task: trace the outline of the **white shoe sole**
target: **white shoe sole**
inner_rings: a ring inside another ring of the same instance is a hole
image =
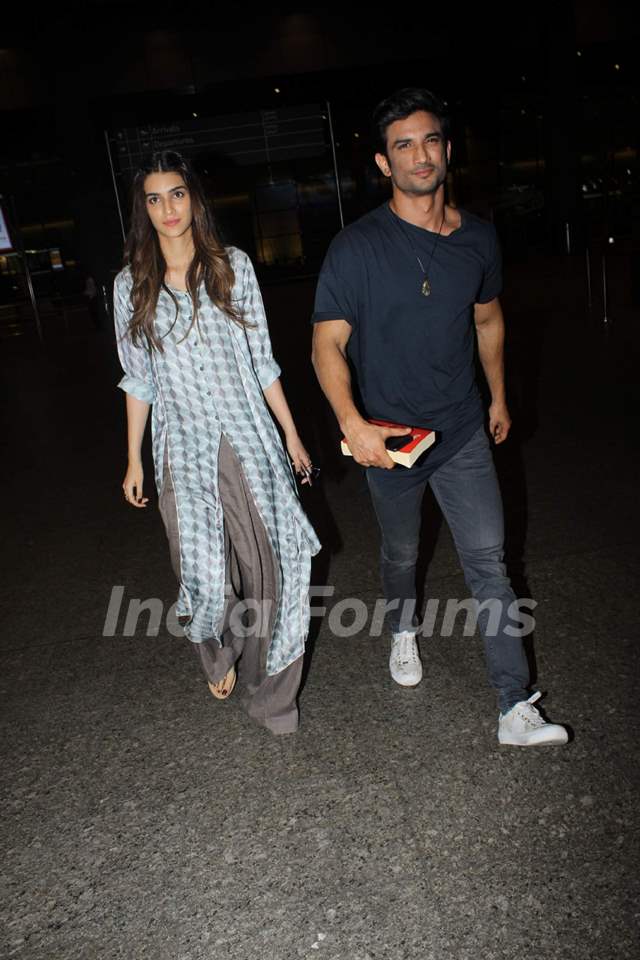
[[[500,745],[505,745],[526,747],[545,746],[554,746],[563,745],[568,742],[568,735],[567,731],[561,728],[562,732],[553,734],[549,737],[536,739],[530,737],[521,739],[517,738],[502,738],[498,733],[498,740]]]

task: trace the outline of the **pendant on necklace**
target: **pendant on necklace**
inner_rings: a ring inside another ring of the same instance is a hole
[[[427,277],[425,277],[422,284],[421,291],[422,295],[426,297],[431,295],[431,287],[429,281]]]

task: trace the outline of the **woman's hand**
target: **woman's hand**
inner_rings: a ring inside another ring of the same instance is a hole
[[[135,507],[146,507],[148,502],[148,498],[143,497],[143,481],[144,475],[141,461],[130,461],[127,470],[123,483],[124,496],[126,501]]]
[[[296,473],[304,475],[301,483],[309,483],[309,476],[312,466],[312,462],[310,457],[302,443],[297,433],[295,431],[285,436],[287,450]]]

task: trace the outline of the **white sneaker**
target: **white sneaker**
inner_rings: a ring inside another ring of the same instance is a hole
[[[391,675],[394,681],[403,686],[410,687],[418,685],[422,678],[422,666],[419,656],[415,633],[405,631],[393,634],[389,664]]]
[[[568,742],[568,732],[563,726],[546,722],[533,705],[542,695],[538,690],[528,700],[516,703],[507,713],[499,715],[498,738],[500,744],[524,746],[547,745],[560,745]]]

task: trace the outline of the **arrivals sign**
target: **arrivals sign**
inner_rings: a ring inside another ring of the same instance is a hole
[[[322,155],[328,150],[325,138],[323,108],[316,104],[205,118],[199,118],[163,124],[152,124],[141,127],[120,129],[115,132],[115,152],[121,172],[134,171],[146,155],[158,150],[179,150],[183,155],[208,154],[212,158],[225,157],[236,165],[247,166]]]

